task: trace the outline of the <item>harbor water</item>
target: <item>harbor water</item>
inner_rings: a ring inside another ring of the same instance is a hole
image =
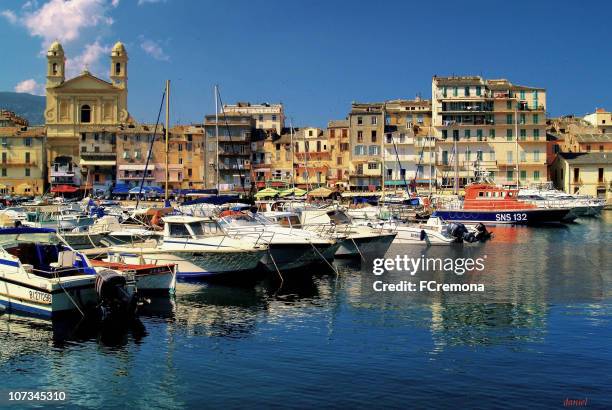
[[[0,373],[2,377],[2,406],[24,406],[6,401],[6,392],[20,390],[65,390],[68,401],[47,406],[135,408],[345,407],[492,408],[562,407],[565,399],[587,399],[589,408],[612,408],[612,354],[609,347],[612,339],[612,211],[605,211],[599,219],[581,219],[575,224],[549,227],[493,227],[495,238],[487,243],[444,247],[392,246],[386,256],[408,255],[415,258],[485,258],[485,270],[458,275],[452,272],[419,272],[413,276],[397,269],[376,277],[373,273],[373,262],[336,261],[337,274],[324,266],[309,272],[285,276],[283,283],[273,277],[248,285],[179,283],[175,298],[154,298],[149,306],[142,308],[139,321],[125,328],[96,328],[68,321],[50,323],[6,313],[0,316]],[[376,291],[374,282],[397,283],[410,280],[483,285],[484,291],[434,292]]]

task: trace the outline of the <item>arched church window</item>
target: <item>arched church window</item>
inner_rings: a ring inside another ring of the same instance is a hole
[[[52,66],[52,71],[53,75],[57,75],[58,71],[58,67],[57,63],[53,63]]]
[[[115,73],[116,75],[120,75],[121,73],[121,63],[117,62],[115,65]]]
[[[91,121],[91,107],[86,104],[81,107],[80,118],[80,122],[83,123],[90,123]]]

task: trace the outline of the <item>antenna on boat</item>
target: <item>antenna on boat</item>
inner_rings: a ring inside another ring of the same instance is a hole
[[[214,89],[215,107],[215,129],[216,151],[216,182],[217,196],[219,193],[219,143],[218,120],[218,87],[215,83]]]

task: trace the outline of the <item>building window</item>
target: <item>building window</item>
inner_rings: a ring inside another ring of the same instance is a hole
[[[371,142],[373,142],[373,143],[377,142],[377,132],[376,130],[372,130],[371,133]]]
[[[513,151],[507,151],[507,162],[508,164],[512,164],[513,162]]]
[[[591,151],[591,145],[586,145],[586,151],[589,152]]]
[[[506,178],[508,181],[512,181],[514,177],[513,174],[513,170],[507,170],[506,174]]]
[[[598,168],[598,181],[599,183],[603,183],[604,181],[604,168]]]
[[[526,124],[526,118],[525,114],[520,114],[519,120],[520,124]]]
[[[540,172],[538,170],[534,170],[536,171],[533,171],[533,178],[536,182],[537,181],[540,179]]]
[[[53,75],[57,75],[58,73],[58,65],[57,63],[53,63],[52,66],[52,73]]]
[[[533,136],[536,141],[539,138],[540,134],[540,130],[538,129],[534,129],[533,132]]]
[[[375,156],[379,155],[379,146],[377,145],[370,145],[368,148],[369,152],[367,153],[371,156]]]
[[[377,118],[376,116],[372,116],[371,119],[371,123],[372,125],[376,125],[377,123]]]
[[[459,139],[459,130],[453,130],[453,140],[454,140],[458,141]]]
[[[476,132],[477,139],[480,141],[482,141],[483,137],[483,133],[482,129],[477,129]]]
[[[363,131],[357,131],[357,142],[363,142]]]
[[[604,146],[602,145],[599,146],[599,151],[602,152],[604,152]]]
[[[508,141],[512,141],[513,136],[513,132],[512,129],[507,129],[506,132],[506,136]]]
[[[424,120],[423,114],[418,114],[417,117],[417,123],[419,124],[423,124]]]
[[[442,139],[447,139],[448,135],[448,134],[447,130],[442,130]]]
[[[466,161],[470,161],[471,159],[471,152],[468,148],[468,150],[466,150],[465,157]]]
[[[308,134],[311,138],[313,136],[313,132],[314,131],[310,130],[309,129]]]
[[[90,123],[91,121],[91,107],[86,104],[81,107],[80,118],[80,122],[83,123]]]
[[[121,65],[118,61],[115,65],[115,75],[120,75],[121,73]]]
[[[329,138],[331,139],[335,138],[335,131],[336,130],[332,129],[330,130],[329,131]]]
[[[483,161],[483,152],[482,150],[478,150],[477,153],[477,157],[476,157],[478,161]]]
[[[358,125],[362,125],[363,123],[363,118],[360,116],[358,116],[357,119],[357,123]]]
[[[370,170],[374,170],[378,169],[378,163],[370,163],[372,162],[368,163],[368,169]]]
[[[453,87],[453,96],[456,97],[458,96],[458,87]]]
[[[28,147],[32,146],[32,138],[30,137],[26,137],[24,140],[24,144],[27,148]]]
[[[520,136],[522,140],[525,140],[526,139],[527,131],[526,129],[520,129]]]
[[[533,114],[533,122],[534,124],[538,124],[539,122],[539,115],[537,114]]]
[[[477,96],[481,96],[481,86],[476,86],[476,94]]]
[[[443,97],[447,97],[447,88],[445,85],[442,90],[442,93]]]
[[[495,129],[490,129],[489,132],[489,137],[493,139],[495,138]]]
[[[356,145],[354,148],[354,154],[357,156],[365,155],[365,147],[362,145]]]
[[[28,177],[30,176],[30,168],[25,168],[25,176]]]
[[[526,180],[527,176],[527,171],[523,170],[521,170],[520,173],[520,179],[522,180]]]
[[[26,152],[25,155],[25,163],[28,164],[30,163],[30,152]]]
[[[534,150],[533,155],[533,159],[536,163],[537,162],[540,160],[540,151],[538,150]]]
[[[188,170],[188,177],[192,177],[192,170],[190,167]]]
[[[465,130],[464,131],[464,136],[467,140],[468,139],[471,137],[471,130],[467,129]]]
[[[470,90],[469,86],[465,86],[467,87],[464,87],[464,95],[466,96],[470,96]]]
[[[512,109],[512,101],[507,101],[507,109]]]
[[[521,151],[520,154],[520,162],[526,162],[526,153],[523,151]]]
[[[276,121],[277,120],[277,116],[276,115],[272,115],[272,121]]]
[[[2,168],[1,176],[2,175],[4,177],[8,176],[7,175],[7,170],[6,168]]]
[[[507,114],[506,119],[506,123],[509,124],[513,124],[513,115],[511,114]]]

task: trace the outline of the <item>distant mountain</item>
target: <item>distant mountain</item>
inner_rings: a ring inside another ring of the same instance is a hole
[[[0,109],[6,109],[14,112],[18,115],[27,119],[31,125],[40,125],[44,124],[44,113],[46,102],[45,97],[25,93],[7,92],[0,92]]]

